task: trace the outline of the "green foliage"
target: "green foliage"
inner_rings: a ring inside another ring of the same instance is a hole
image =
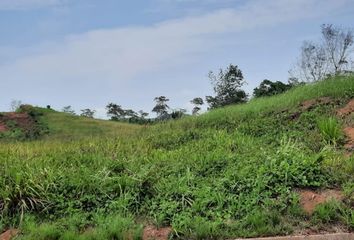
[[[332,144],[336,144],[342,137],[341,125],[339,124],[337,119],[333,117],[328,117],[330,118],[322,118],[317,121],[318,127],[322,135],[324,140],[328,143]]]
[[[334,205],[318,207],[312,221],[308,221],[300,208],[296,188],[322,188],[342,185],[346,194],[352,194],[353,172],[353,158],[344,158],[341,152],[321,140],[321,135],[316,119],[331,116],[337,105],[318,106],[293,118],[293,114],[300,111],[299,104],[304,100],[326,95],[338,100],[354,97],[354,80],[339,78],[335,82],[330,80],[311,86],[303,86],[273,97],[253,100],[247,104],[219,109],[197,117],[187,117],[177,121],[164,122],[146,127],[115,122],[90,119],[46,110],[40,118],[47,124],[51,133],[41,140],[28,142],[9,142],[1,144],[0,153],[0,223],[2,227],[19,226],[22,231],[21,239],[110,239],[141,238],[142,224],[154,224],[158,226],[172,226],[174,236],[183,239],[211,239],[282,235],[291,233],[305,222],[310,226],[331,224],[336,219],[349,228],[353,226],[352,202],[347,200],[338,207]]]
[[[209,96],[206,97],[206,101],[208,102],[210,109],[218,108],[232,104],[243,103],[247,101],[247,94],[241,88],[245,83],[243,75],[241,70],[235,65],[230,64],[225,71],[221,68],[217,76],[212,71],[208,74],[211,81],[214,86],[214,91],[216,95],[215,97]]]
[[[287,91],[293,87],[291,84],[285,84],[279,81],[273,82],[269,80],[265,79],[260,83],[259,87],[255,88],[253,92],[254,97],[258,97],[271,96],[279,94]]]
[[[313,217],[314,221],[319,221],[322,223],[327,223],[327,224],[331,223],[335,223],[339,221],[340,217],[340,209],[341,209],[340,205],[337,201],[334,200],[318,205],[315,210],[313,214]]]

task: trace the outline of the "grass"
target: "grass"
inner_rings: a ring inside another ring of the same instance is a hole
[[[331,144],[335,144],[343,137],[342,134],[341,125],[339,124],[337,119],[333,117],[328,117],[330,118],[322,118],[318,120],[318,126],[323,137],[326,142]]]
[[[311,222],[303,213],[299,205],[299,198],[295,190],[299,188],[314,188],[343,187],[345,193],[351,195],[354,179],[353,158],[345,158],[340,146],[329,145],[317,120],[335,118],[335,110],[354,96],[354,82],[352,77],[326,80],[317,84],[299,87],[281,95],[260,99],[255,99],[246,104],[219,109],[203,115],[146,127],[88,119],[47,111],[41,119],[49,125],[50,134],[40,140],[27,142],[8,142],[0,144],[0,227],[5,228],[12,226],[19,227],[23,233],[18,239],[141,239],[142,224],[153,224],[159,227],[172,225],[174,237],[182,239],[219,239],[241,237],[284,235],[295,231],[305,222],[315,228],[320,224],[326,224],[332,208],[319,209]],[[350,195],[341,206],[336,218],[344,227],[352,228],[353,209]],[[330,104],[317,106],[309,111],[301,112],[299,105],[302,101],[323,96],[331,97],[334,101]]]

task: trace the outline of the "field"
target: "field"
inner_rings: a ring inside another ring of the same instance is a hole
[[[350,113],[339,115],[337,111],[345,106],[354,96],[354,76],[330,79],[317,83],[298,87],[280,95],[252,100],[248,103],[215,110],[198,116],[146,126],[141,126],[72,116],[62,113],[42,110],[41,122],[48,126],[48,134],[37,140],[27,141],[3,140],[0,145],[0,231],[13,227],[22,231],[15,239],[62,240],[75,239],[141,239],[147,226],[170,230],[170,237],[182,239],[222,239],[242,237],[285,235],[294,233],[330,231],[354,231],[354,160],[343,129],[354,125],[354,115]],[[331,200],[319,205],[309,215],[301,205],[301,191],[314,191],[319,193],[329,189],[336,190],[342,195],[341,200]]]

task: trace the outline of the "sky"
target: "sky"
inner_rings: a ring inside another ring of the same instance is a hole
[[[60,110],[65,106],[70,105],[77,111],[86,108],[95,109],[97,118],[106,118],[105,107],[110,102],[116,103],[136,111],[143,110],[155,116],[151,111],[156,96],[164,95],[170,99],[169,107],[191,109],[190,99],[213,94],[208,72],[224,68],[231,64],[239,65],[247,82],[245,90],[250,93],[264,79],[287,82],[289,71],[298,58],[303,41],[308,40],[317,41],[320,37],[320,25],[330,23],[344,27],[354,27],[354,0],[132,0],[128,1],[112,0],[0,0],[0,111],[9,111],[11,100],[20,100],[24,103],[40,106],[50,105],[55,109]]]

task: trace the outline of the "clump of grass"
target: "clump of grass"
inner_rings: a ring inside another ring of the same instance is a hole
[[[325,203],[321,204],[316,207],[314,212],[313,215],[313,220],[316,221],[326,224],[334,223],[339,221],[340,219],[340,210],[341,208],[340,203],[334,200],[332,200]]]
[[[327,143],[336,145],[342,138],[342,135],[341,126],[336,118],[332,117],[327,117],[329,118],[322,118],[318,119],[317,124],[321,134],[323,137],[323,138]]]

